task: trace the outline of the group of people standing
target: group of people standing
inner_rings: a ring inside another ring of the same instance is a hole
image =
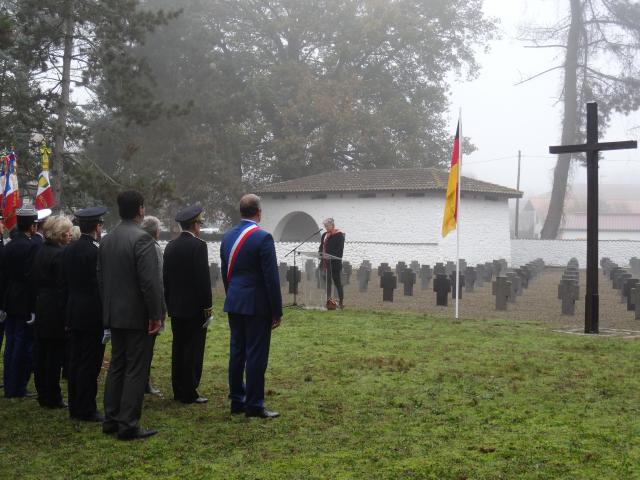
[[[4,357],[4,397],[25,397],[32,368],[39,404],[49,408],[68,408],[72,419],[101,423],[103,432],[125,440],[149,437],[158,431],[139,426],[145,390],[150,392],[149,376],[155,337],[163,329],[166,315],[170,317],[173,336],[172,351],[172,386],[175,401],[202,404],[208,400],[197,391],[201,378],[207,330],[213,320],[212,293],[209,274],[207,244],[198,238],[203,220],[201,206],[188,206],[175,216],[183,232],[167,245],[163,253],[158,243],[161,224],[156,217],[145,216],[144,197],[134,190],[118,194],[117,203],[121,221],[112,232],[102,238],[104,207],[91,207],[74,213],[82,235],[70,245],[72,222],[65,216],[50,216],[43,224],[44,246],[36,242],[37,212],[29,207],[18,211],[17,233],[3,249],[0,282],[0,323],[7,338]],[[240,200],[241,222],[224,235],[220,250],[223,282],[226,290],[224,309],[228,314],[231,333],[229,367],[229,397],[231,414],[243,413],[248,417],[270,418],[280,415],[264,407],[264,378],[268,361],[271,331],[281,324],[282,303],[273,237],[258,226],[262,212],[259,197],[249,194]],[[97,383],[103,359],[105,344],[109,339],[112,345],[104,395],[104,416],[96,406]],[[67,357],[68,405],[63,401],[59,378]]]

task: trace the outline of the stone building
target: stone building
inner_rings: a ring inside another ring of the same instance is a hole
[[[354,172],[348,171],[329,172],[264,186],[257,191],[263,202],[262,226],[273,233],[276,242],[300,242],[321,228],[323,218],[333,217],[338,228],[346,233],[345,259],[358,262],[365,258],[375,263],[417,260],[422,263],[432,263],[456,258],[456,231],[442,239],[441,228],[448,172],[444,170],[429,168],[424,169],[383,169]],[[460,255],[472,264],[497,258],[511,259],[511,248],[508,199],[521,197],[522,193],[510,188],[469,178],[462,177],[460,220]],[[316,250],[319,235],[315,235],[302,250]]]

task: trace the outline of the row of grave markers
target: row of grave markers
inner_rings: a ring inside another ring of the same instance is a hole
[[[640,320],[640,277],[640,260],[633,256],[629,263],[629,268],[621,267],[616,263],[612,262],[608,257],[603,257],[600,263],[604,276],[610,280],[613,288],[619,291],[620,299],[620,303],[626,303],[627,311],[635,311],[635,320]]]

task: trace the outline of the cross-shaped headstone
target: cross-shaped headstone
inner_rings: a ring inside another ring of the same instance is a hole
[[[579,286],[577,282],[569,279],[562,279],[558,287],[558,298],[562,300],[562,315],[575,315],[575,302],[579,297]]]
[[[632,302],[633,302],[635,313],[635,318],[636,320],[640,320],[640,285],[636,285],[631,291],[630,297]]]
[[[467,267],[464,274],[465,282],[465,292],[473,292],[477,277],[477,273],[475,267]]]
[[[281,287],[285,285],[287,278],[288,266],[286,263],[282,262],[278,266],[280,285]]]
[[[420,270],[421,265],[420,264],[418,261],[415,260],[410,263],[410,268],[416,273],[418,273]]]
[[[631,293],[632,289],[636,287],[640,281],[640,280],[631,277],[625,281],[621,289],[621,295],[622,303],[626,302],[628,311],[634,311],[634,305],[631,299]]]
[[[352,265],[347,261],[343,261],[343,266],[341,274],[341,277],[343,285],[349,285],[350,283],[350,278],[352,274]]]
[[[598,164],[600,151],[637,148],[637,141],[609,142],[598,142],[598,116],[597,103],[591,101],[587,106],[586,143],[581,145],[573,145],[553,146],[548,149],[551,154],[560,154],[586,152],[587,164],[587,271],[585,305],[585,333],[599,333],[598,263]]]
[[[446,272],[446,268],[443,263],[439,262],[437,262],[434,267],[433,270],[434,277],[440,274],[447,274]]]
[[[381,277],[383,276],[384,272],[389,271],[391,271],[391,268],[389,264],[385,262],[381,263],[377,270],[378,276]]]
[[[289,285],[289,293],[297,295],[298,293],[298,285],[301,279],[301,272],[297,266],[293,266],[288,269],[286,275],[286,279]]]
[[[510,282],[506,277],[498,276],[492,284],[492,294],[496,296],[496,302],[495,304],[496,310],[507,310],[507,302],[511,294],[512,287]]]
[[[433,283],[433,289],[436,294],[436,306],[448,306],[448,294],[451,290],[451,281],[445,273],[440,273],[435,276]]]
[[[371,273],[365,264],[362,264],[357,271],[358,286],[359,292],[365,292],[367,291]]]
[[[433,273],[430,266],[428,265],[422,265],[420,269],[421,287],[422,291],[428,289],[429,284],[433,276]]]
[[[454,270],[449,276],[451,281],[452,293],[452,299],[459,298],[457,299],[462,299],[462,288],[457,288],[456,281],[457,272]],[[459,281],[460,287],[465,287],[465,279],[464,275],[459,275]]]
[[[401,281],[404,287],[404,296],[413,296],[413,287],[416,282],[416,274],[411,268],[407,268],[402,271]]]
[[[381,277],[380,285],[383,290],[383,301],[393,302],[393,298],[394,290],[397,286],[397,277],[390,271],[384,271]]]

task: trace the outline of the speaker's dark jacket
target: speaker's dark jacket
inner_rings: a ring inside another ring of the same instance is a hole
[[[164,292],[168,314],[173,318],[206,318],[212,306],[212,291],[209,273],[208,252],[206,243],[188,232],[183,232],[167,245],[164,252],[163,274]]]
[[[32,243],[28,235],[19,231],[10,242],[4,247],[2,267],[2,290],[0,298],[2,302],[2,309],[11,315],[28,315],[35,312],[36,295],[30,279],[33,262],[38,246]]]
[[[82,234],[80,238],[65,248],[62,260],[63,268],[63,277],[67,290],[66,321],[69,328],[76,331],[98,333],[103,330],[102,315],[102,304],[99,293],[97,277],[98,244],[90,235]]]
[[[343,253],[345,240],[345,234],[342,232],[337,232],[329,237],[327,244],[326,253],[333,256],[341,258],[343,257]],[[334,271],[342,271],[342,260],[331,260],[331,269]],[[322,253],[325,239],[327,232],[324,232],[322,235],[319,248],[319,252]]]
[[[38,250],[33,263],[32,278],[33,286],[36,292],[36,312],[35,335],[39,338],[48,338],[61,339],[65,337],[65,311],[66,295],[62,275],[62,255],[64,251],[62,247],[47,240]]]

